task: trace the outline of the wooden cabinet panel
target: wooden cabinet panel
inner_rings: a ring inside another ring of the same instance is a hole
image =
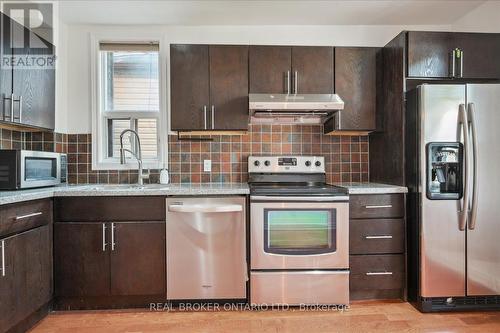
[[[44,200],[29,201],[2,206],[0,213],[0,237],[2,237],[50,223],[52,220],[52,201],[49,199],[42,199]]]
[[[404,242],[404,237],[405,233],[404,228],[404,219],[371,219],[365,220],[362,219],[358,220],[350,220],[349,237],[349,254],[380,254],[403,253],[405,249]]]
[[[109,246],[110,238],[109,228],[107,226],[103,235],[103,224],[99,223],[54,223],[54,242],[55,292],[56,296],[64,297],[79,296],[107,296],[110,292],[109,284],[110,278],[110,268],[109,255],[107,251]],[[106,243],[105,249],[102,248],[104,243]]]
[[[209,108],[209,49],[208,45],[171,45],[170,51],[171,101],[171,126],[172,130],[196,130],[205,129],[205,116],[204,107]]]
[[[131,221],[154,221],[165,220],[166,211],[165,208],[165,197],[144,197],[122,196],[120,197],[64,197],[56,198],[55,203],[55,207],[56,221],[61,222],[65,221],[70,222],[108,222]]]
[[[330,94],[334,92],[334,64],[333,47],[300,46],[292,47],[292,65],[293,79],[292,85],[298,89],[293,89],[293,93],[306,94]]]
[[[344,131],[372,131],[376,129],[377,85],[377,53],[380,49],[379,48],[357,47],[335,47],[335,93],[339,95],[343,100],[345,104],[344,108],[341,112],[340,123],[338,129],[332,126],[329,131],[337,129]]]
[[[220,45],[220,46],[209,46],[210,68],[210,124],[209,128],[217,130],[247,130],[249,121],[248,102],[248,46],[232,46]]]
[[[3,98],[10,98],[12,91],[12,71],[11,67],[5,65],[2,61],[0,64],[0,121],[10,121],[10,101]],[[2,13],[0,13],[0,32],[2,37],[4,32],[6,31],[10,24],[10,18]],[[1,38],[1,42],[0,55],[1,59],[3,59],[4,53],[9,47],[7,38]]]
[[[500,79],[500,60],[499,56],[500,52],[500,34],[496,33],[455,33],[455,47],[460,48],[463,52],[463,70],[462,77],[470,79]]]
[[[114,248],[111,252],[111,295],[156,295],[165,294],[166,274],[165,268],[166,266],[165,222],[135,223],[114,223]]]
[[[404,217],[404,194],[385,194],[383,195],[352,195],[350,198],[350,218],[354,219],[357,218],[361,219],[372,218],[399,218]]]
[[[369,290],[392,289],[402,289],[404,286],[404,255],[366,255],[364,256],[350,256],[351,276],[351,290]]]
[[[412,31],[408,33],[408,48],[407,52],[408,62],[408,68],[407,77],[414,77],[446,78],[451,77],[451,56],[453,49],[457,47],[454,41],[454,33],[448,32],[416,32]]]
[[[279,94],[288,92],[288,81],[291,89],[291,70],[292,64],[291,55],[291,47],[285,46],[249,46],[249,93],[260,93]]]

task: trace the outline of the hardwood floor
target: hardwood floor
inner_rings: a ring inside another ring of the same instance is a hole
[[[213,333],[217,332],[260,333],[278,333],[287,332],[291,333],[346,332],[444,332],[448,333],[463,332],[500,332],[500,312],[441,313],[437,314],[423,314],[414,309],[410,304],[399,302],[354,302],[350,309],[343,313],[331,311],[326,312],[316,311],[305,312],[296,310],[276,311],[178,312],[152,312],[145,310],[81,311],[52,313],[37,325],[31,333],[79,333],[156,332],[177,332],[181,333],[194,332]]]

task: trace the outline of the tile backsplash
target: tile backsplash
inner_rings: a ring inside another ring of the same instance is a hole
[[[206,136],[211,141],[197,141],[179,140],[176,135],[169,135],[169,170],[172,183],[229,182],[247,182],[247,159],[249,155],[285,155],[289,154],[306,155],[319,155],[325,157],[328,182],[356,182],[369,180],[368,165],[369,148],[368,136],[331,136],[322,134],[322,126],[275,125],[250,125],[248,133],[244,135],[219,136],[221,135]],[[91,141],[91,134],[31,133],[0,129],[0,148],[5,149],[16,148],[62,152],[68,152],[68,182],[75,184],[98,183],[124,184],[137,182],[137,171],[99,170],[92,170]],[[159,183],[159,170],[151,170],[150,183]],[[211,172],[203,172],[203,160],[211,160]],[[192,137],[196,140],[200,137]]]

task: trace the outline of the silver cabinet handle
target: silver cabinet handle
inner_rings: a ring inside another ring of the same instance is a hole
[[[476,225],[478,196],[478,156],[477,138],[475,116],[475,103],[468,103],[468,118],[470,126],[472,140],[472,149],[473,157],[472,168],[473,166],[472,175],[472,201],[470,209],[469,220],[469,229],[474,230]]]
[[[289,69],[286,73],[286,87],[287,85],[286,92],[288,94],[290,94],[291,84],[291,80],[290,73]]]
[[[102,251],[105,252],[106,250],[107,243],[106,242],[106,224],[104,223],[102,223]]]
[[[294,80],[294,94],[298,94],[298,79],[299,81],[298,71],[295,71]]]
[[[10,121],[13,122],[14,122],[14,100],[15,102],[14,94],[11,94],[11,98],[10,99],[11,103],[10,108]]]
[[[468,215],[469,195],[468,172],[469,174],[469,138],[468,121],[466,109],[464,104],[460,104],[459,109],[459,124],[462,128],[464,140],[464,178],[464,184],[463,201],[461,209],[459,213],[459,230],[463,231],[466,227],[467,219]]]
[[[11,101],[10,103],[12,104],[12,98],[10,97],[6,97],[6,96],[4,93],[2,98],[3,100],[2,118],[2,120],[6,121],[7,116],[5,110],[5,103],[6,105],[5,101]]]
[[[456,65],[456,50],[455,48],[452,52],[452,58],[451,73],[451,77],[453,78],[455,77]]]
[[[243,206],[237,204],[215,205],[200,205],[194,204],[196,205],[170,205],[168,208],[170,212],[189,213],[222,213],[239,212],[243,211]]]
[[[212,105],[211,110],[212,125],[212,129],[215,129],[215,107],[216,106]]]
[[[377,209],[390,208],[394,207],[391,205],[366,205],[365,208],[368,209]]]
[[[463,77],[463,65],[464,53],[461,49],[459,52],[460,60],[460,77]]]
[[[367,276],[371,276],[388,275],[393,275],[393,272],[383,271],[385,272],[367,272],[366,274]]]
[[[371,236],[365,236],[365,239],[391,239],[394,237],[391,235],[375,235]]]
[[[1,272],[2,277],[5,277],[6,273],[5,268],[6,264],[5,263],[5,240],[2,240],[1,243],[1,262],[2,260],[1,267]]]
[[[19,104],[19,123],[22,123],[22,104],[23,106],[22,99],[23,101],[22,95],[20,96],[19,97],[17,101]]]
[[[115,239],[115,223],[111,223],[111,250],[114,251],[115,249],[115,244],[116,246]]]
[[[207,127],[207,106],[205,105],[203,106],[204,118],[204,128],[206,131]]]
[[[42,212],[34,212],[36,213],[32,213],[24,215],[16,216],[15,218],[16,222],[18,220],[26,219],[32,217],[39,216],[43,214]]]

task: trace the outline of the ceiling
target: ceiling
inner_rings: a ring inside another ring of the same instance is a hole
[[[450,25],[486,1],[476,0],[410,0],[316,1],[312,0],[292,1],[237,1],[233,0],[177,1],[162,0],[152,1],[76,1],[64,0],[59,2],[59,13],[62,21],[68,24],[108,24],[125,25],[129,24],[168,25]]]

